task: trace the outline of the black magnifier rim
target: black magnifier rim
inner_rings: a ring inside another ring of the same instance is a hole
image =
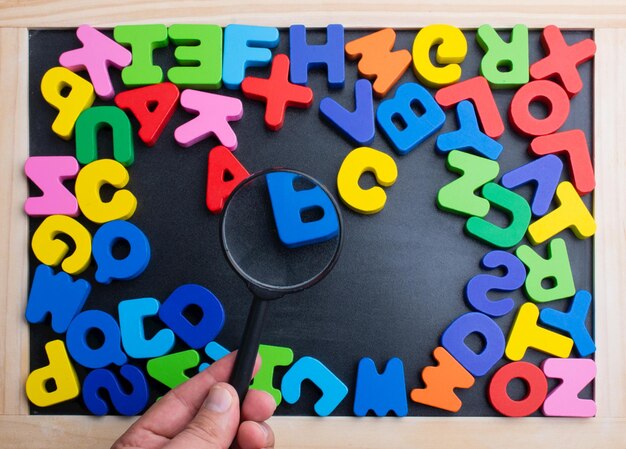
[[[337,262],[343,245],[344,229],[343,218],[338,203],[326,186],[311,176],[299,170],[289,168],[277,167],[273,167],[254,173],[239,183],[231,193],[228,198],[223,209],[219,224],[220,232],[220,241],[222,249],[226,258],[233,269],[246,283],[249,289],[264,299],[275,299],[284,295],[301,291],[312,286],[324,278],[333,268]],[[226,233],[225,229],[226,225],[225,220],[229,206],[240,190],[255,179],[276,172],[283,172],[292,173],[302,177],[308,180],[322,189],[330,199],[337,213],[339,228],[338,243],[333,256],[326,266],[315,276],[308,280],[298,284],[287,286],[278,286],[266,284],[248,275],[237,263],[232,256],[225,239]]]

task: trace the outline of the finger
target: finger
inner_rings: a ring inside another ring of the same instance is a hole
[[[157,402],[138,420],[133,424],[120,440],[125,441],[138,441],[152,440],[158,437],[170,439],[179,433],[191,421],[206,398],[212,386],[218,382],[227,381],[230,376],[237,352],[233,352],[213,364],[184,383],[169,392]],[[254,372],[260,368],[260,359],[257,355]]]
[[[272,416],[276,408],[276,403],[273,397],[267,392],[258,390],[250,389],[246,396],[243,403],[241,413],[243,421],[255,421],[260,422],[265,421]]]
[[[237,442],[240,449],[258,449],[273,448],[275,443],[275,437],[273,431],[269,425],[264,422],[244,421],[240,426],[237,435]]]
[[[175,438],[165,448],[170,449],[228,449],[235,438],[239,425],[239,402],[237,394],[233,387],[225,383],[217,383],[211,389],[206,399],[195,416]]]

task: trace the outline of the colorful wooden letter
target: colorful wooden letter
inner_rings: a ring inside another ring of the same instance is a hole
[[[133,87],[161,83],[163,80],[163,72],[161,68],[153,63],[153,53],[156,48],[168,47],[168,32],[166,26],[162,24],[148,24],[146,25],[119,25],[114,28],[114,38],[117,42],[131,47],[132,56],[132,60],[131,64],[123,68],[121,75],[123,83],[127,86]]]
[[[27,159],[24,169],[26,176],[42,191],[43,195],[38,197],[30,197],[25,201],[24,208],[27,215],[39,217],[58,214],[75,217],[79,214],[77,198],[63,185],[63,181],[75,178],[80,168],[76,159],[71,156],[32,156]]]
[[[566,92],[557,84],[551,81],[545,80],[540,80],[531,82],[522,86],[514,95],[510,103],[509,118],[512,125],[518,132],[530,136],[541,136],[553,133],[559,129],[565,122],[570,112],[570,102]],[[536,101],[542,102],[546,107],[548,112],[546,117],[538,118],[532,115],[530,108],[530,104]]]
[[[282,402],[282,395],[280,390],[274,387],[273,382],[274,374],[276,366],[281,366],[285,367],[290,365],[293,361],[294,355],[292,350],[286,347],[266,345],[259,345],[259,354],[262,360],[261,367],[254,377],[250,388],[268,392],[274,399],[277,406]]]
[[[148,385],[143,372],[138,368],[132,365],[125,365],[120,368],[120,374],[132,387],[131,392],[127,393],[113,372],[107,369],[97,369],[89,373],[85,378],[83,385],[83,399],[89,411],[95,415],[100,416],[107,414],[109,410],[107,403],[100,395],[100,390],[106,390],[115,410],[121,415],[130,416],[137,415],[146,407],[149,398]]]
[[[249,173],[232,152],[223,146],[217,146],[210,151],[208,157],[206,203],[207,207],[212,213],[216,214],[221,212],[227,199],[237,185],[249,176]]]
[[[144,329],[144,317],[156,316],[160,307],[159,301],[153,298],[141,298],[121,301],[118,305],[119,322],[121,334],[122,345],[127,355],[137,359],[158,357],[170,352],[174,345],[175,339],[174,333],[169,329],[160,329],[150,340],[146,339]]]
[[[304,25],[292,25],[289,29],[290,58],[291,62],[290,77],[292,83],[307,85],[309,68],[317,68],[325,66],[327,70],[328,85],[332,88],[343,88],[345,81],[344,42],[344,27],[339,24],[331,24],[326,27],[326,33],[327,37],[326,44],[320,45],[309,45],[306,41],[306,29]]]
[[[79,117],[76,123],[76,157],[81,164],[88,164],[98,159],[98,133],[102,128],[106,126],[111,128],[113,137],[113,158],[125,166],[129,166],[133,164],[134,160],[134,148],[131,123],[127,115],[120,109],[114,106],[96,106],[84,111]]]
[[[407,416],[408,408],[403,362],[398,358],[393,358],[388,361],[383,372],[379,373],[373,360],[369,358],[362,358],[358,365],[354,405],[353,409],[356,416],[366,416],[371,409],[377,416],[385,416],[392,412],[397,416]]]
[[[542,404],[546,396],[548,388],[547,380],[541,369],[530,363],[526,362],[514,362],[502,366],[493,376],[489,385],[488,395],[490,403],[497,411],[506,416],[513,417],[518,417],[527,416],[537,411]],[[527,392],[523,399],[517,400],[512,400],[507,391],[507,388],[512,379],[521,379],[526,384]]]
[[[577,395],[596,378],[596,365],[594,360],[588,359],[564,359],[552,358],[545,360],[542,364],[542,368],[546,377],[559,379],[563,382],[552,390],[543,403],[542,411],[545,416],[573,417],[592,417],[596,415],[596,402],[592,399],[580,399]]]
[[[489,25],[483,25],[478,28],[476,37],[477,41],[485,53],[481,61],[480,68],[481,75],[485,77],[494,88],[514,88],[529,82],[529,63],[528,28],[524,25],[518,25],[513,26],[510,36],[510,42],[503,41],[493,27]]]
[[[169,354],[154,358],[148,361],[146,367],[149,376],[171,389],[175,388],[190,379],[185,372],[198,366],[200,359],[198,352],[192,349]]]
[[[113,363],[117,365],[124,365],[127,361],[127,357],[121,348],[121,339],[119,326],[114,318],[110,315],[100,310],[88,310],[82,312],[75,317],[68,328],[66,337],[68,352],[76,362],[87,368],[101,368]],[[88,336],[94,330],[98,330],[105,340],[94,348],[92,341],[88,341]]]
[[[465,59],[467,52],[467,42],[463,32],[458,28],[450,25],[434,24],[423,27],[417,34],[414,40],[412,49],[413,71],[422,84],[433,88],[437,88],[458,82],[462,73],[461,64]],[[433,65],[430,59],[430,51],[433,46],[437,46],[436,55],[437,66]]]

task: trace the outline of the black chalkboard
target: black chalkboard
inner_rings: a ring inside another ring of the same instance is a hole
[[[262,343],[292,347],[296,360],[306,355],[318,358],[348,386],[350,392],[332,415],[352,415],[357,364],[362,357],[372,357],[380,370],[391,357],[399,357],[404,362],[407,390],[422,387],[421,369],[434,363],[431,354],[444,330],[454,319],[470,310],[462,295],[468,279],[481,272],[479,261],[491,248],[463,234],[464,218],[440,211],[434,203],[438,190],[458,176],[446,170],[444,157],[434,152],[435,135],[405,156],[398,156],[379,131],[371,146],[394,157],[399,173],[396,184],[386,190],[389,199],[383,211],[373,216],[360,215],[342,206],[345,223],[345,246],[335,270],[318,286],[273,304]],[[103,285],[95,283],[93,266],[80,276],[93,284],[85,309],[102,309],[117,318],[118,301],[149,296],[164,301],[175,288],[186,283],[197,283],[209,288],[224,304],[227,322],[217,341],[231,350],[238,345],[251,295],[226,262],[219,245],[218,218],[205,208],[207,154],[218,143],[213,137],[184,150],[173,139],[173,129],[193,117],[179,108],[154,148],[147,148],[135,135],[135,161],[129,170],[131,178],[128,188],[138,197],[139,207],[131,220],[149,237],[153,255],[147,270],[136,280]],[[221,91],[244,102],[244,119],[231,123],[240,143],[235,155],[251,173],[274,165],[303,170],[326,184],[336,196],[336,176],[343,159],[355,147],[319,117],[319,101],[329,95],[348,108],[353,106],[353,85],[358,76],[356,62],[346,61],[346,83],[343,89],[328,89],[324,70],[313,70],[308,78],[315,97],[311,109],[288,109],[283,129],[275,133],[264,128],[264,104],[244,98],[240,91]],[[43,99],[38,86],[45,71],[57,65],[60,53],[80,46],[73,30],[32,30],[29,40],[30,155],[75,155],[74,141],[62,141],[49,130],[56,113]],[[527,152],[529,139],[512,132],[506,117],[514,89],[493,91],[507,130],[500,140],[505,149],[499,159],[500,175],[531,160]],[[580,128],[593,143],[593,103],[592,62],[578,67],[585,86],[571,101],[571,113],[563,129]],[[559,235],[566,240],[577,289],[593,290],[593,239],[579,241],[568,231]],[[497,416],[486,399],[486,388],[493,372],[506,361],[502,360],[485,376],[478,378],[471,389],[457,391],[464,404],[458,416]],[[32,370],[47,364],[43,344],[59,337],[44,323],[31,326],[30,354]],[[318,393],[313,385],[304,384],[302,399],[292,406],[283,402],[276,413],[283,415],[311,415]],[[462,65],[464,80],[477,75],[482,52],[475,40],[475,31],[467,29],[468,54]],[[32,414],[88,414],[80,399],[48,408],[31,407]],[[539,29],[530,32],[530,63],[544,57]],[[450,416],[448,412],[409,402],[409,415]],[[156,63],[167,69],[174,65],[172,46],[154,51]],[[397,31],[396,49],[411,49],[417,30]],[[569,44],[593,36],[590,31],[566,31],[565,36]],[[289,53],[288,31],[282,29],[279,47],[273,53]],[[308,30],[309,43],[324,43],[325,30]],[[515,313],[496,319],[506,336]],[[167,390],[157,382],[149,379],[153,400]],[[441,133],[456,129],[456,120],[451,109]],[[370,32],[362,30],[345,30],[346,43]],[[530,350],[525,359],[536,364],[546,357]],[[119,71],[111,70],[117,93],[123,89]],[[268,68],[249,69],[248,74],[267,78]],[[417,81],[410,69],[398,84]],[[30,280],[38,263],[28,248],[30,255]],[[518,306],[525,300],[520,290],[512,294]],[[79,220],[94,233],[97,228],[82,216]],[[101,133],[101,146],[106,149],[111,137]],[[30,219],[31,236],[42,219]],[[157,320],[148,320],[148,328],[159,329]],[[529,199],[531,188],[516,190]],[[132,360],[133,364],[145,369],[145,360]],[[81,380],[87,370],[75,366]],[[39,195],[38,189],[30,184],[30,195]],[[277,369],[276,386],[285,369]],[[591,209],[592,195],[585,196],[585,202]],[[549,307],[566,308],[562,300]],[[582,395],[593,396],[591,386]],[[99,157],[113,157],[103,150]],[[362,183],[373,182],[366,174]],[[175,349],[186,349],[179,341]],[[508,30],[500,33],[508,39]],[[523,388],[514,382],[510,387]]]

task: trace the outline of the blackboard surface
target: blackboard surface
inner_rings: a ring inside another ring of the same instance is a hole
[[[399,172],[397,182],[387,190],[388,201],[381,214],[362,216],[342,206],[346,229],[343,253],[333,272],[319,286],[273,303],[262,343],[292,347],[296,360],[306,355],[318,358],[348,386],[350,392],[332,415],[352,415],[357,362],[363,357],[372,357],[380,370],[391,357],[399,357],[404,363],[407,391],[422,387],[421,370],[434,363],[431,354],[446,327],[457,317],[471,310],[462,294],[468,279],[482,272],[479,261],[492,248],[463,234],[464,218],[440,211],[435,205],[437,190],[457,177],[445,168],[445,158],[434,151],[435,135],[405,156],[398,156],[378,130],[372,147],[393,156]],[[149,237],[153,255],[147,270],[135,280],[104,285],[95,283],[93,266],[79,276],[93,285],[84,309],[101,309],[117,318],[118,301],[149,296],[164,301],[174,289],[185,283],[198,283],[210,289],[223,303],[228,320],[217,341],[231,350],[238,345],[251,295],[220,253],[218,218],[207,211],[205,204],[207,154],[218,142],[211,138],[184,150],[173,139],[174,129],[193,117],[179,108],[155,146],[148,149],[135,135],[135,161],[129,170],[131,178],[128,187],[138,199],[138,208],[131,220]],[[243,99],[244,113],[242,120],[231,123],[240,143],[235,155],[251,173],[274,165],[303,170],[323,182],[336,194],[336,177],[341,163],[354,146],[319,117],[319,101],[328,95],[350,109],[353,105],[353,86],[358,74],[355,62],[346,61],[346,83],[343,89],[328,89],[324,70],[309,73],[309,84],[315,96],[311,109],[288,109],[284,127],[276,133],[266,129],[263,120],[264,104],[244,98],[241,92],[223,89],[218,92]],[[73,30],[30,31],[30,155],[75,155],[74,141],[62,141],[49,128],[57,112],[42,99],[38,85],[45,71],[57,65],[60,53],[80,46]],[[511,131],[507,118],[508,106],[515,90],[493,91],[507,131],[499,140],[505,148],[498,161],[501,175],[531,160],[527,152],[529,140]],[[592,62],[578,67],[585,86],[571,101],[571,114],[562,129],[582,129],[593,148],[593,105]],[[579,241],[568,230],[560,235],[567,243],[576,288],[593,291],[593,239]],[[456,390],[463,403],[460,416],[497,416],[485,397],[488,382],[497,368],[507,362],[504,358],[469,390]],[[31,370],[47,364],[43,344],[58,337],[46,323],[31,326]],[[277,415],[311,415],[318,396],[315,386],[305,383],[301,400],[293,406],[282,402]],[[475,40],[475,31],[464,31],[468,42],[468,54],[462,65],[464,80],[477,75],[482,52]],[[80,399],[70,402],[47,408],[31,407],[32,414],[88,414]],[[409,402],[409,415],[450,416],[448,412]],[[530,63],[543,57],[539,31],[530,31]],[[411,49],[416,30],[398,30],[395,49]],[[165,68],[173,66],[173,46],[155,51],[155,62]],[[569,44],[593,36],[589,31],[564,31]],[[100,157],[111,157],[110,136],[102,132]],[[288,32],[282,29],[280,43],[274,54],[289,52]],[[513,312],[496,320],[507,336],[514,316]],[[325,31],[308,30],[309,43],[324,43]],[[456,129],[455,113],[451,109],[441,133]],[[152,400],[167,391],[149,377]],[[531,350],[524,359],[537,365],[546,356]],[[346,43],[370,31],[345,30]],[[268,68],[250,69],[247,74],[267,78]],[[410,69],[387,97],[403,82],[417,82]],[[123,89],[118,71],[111,70],[117,93]],[[147,320],[149,338],[159,327],[157,320]],[[521,290],[512,293],[518,307],[526,300]],[[30,250],[30,281],[38,263]],[[566,309],[567,300],[548,304],[551,308]],[[81,216],[80,221],[93,233],[98,228]],[[31,236],[42,219],[30,219]],[[284,370],[279,368],[274,382],[278,387]],[[588,386],[580,397],[592,397],[592,386]],[[514,381],[510,387],[521,394],[522,385]],[[133,364],[145,369],[145,360],[131,360]],[[75,365],[81,380],[88,371]],[[528,200],[531,189],[518,189]],[[30,195],[39,195],[38,189],[30,184]],[[583,199],[591,209],[592,194]],[[544,255],[545,243],[535,248]],[[178,341],[175,350],[187,349]],[[365,175],[363,185],[373,182]],[[497,223],[498,214],[488,214]]]

